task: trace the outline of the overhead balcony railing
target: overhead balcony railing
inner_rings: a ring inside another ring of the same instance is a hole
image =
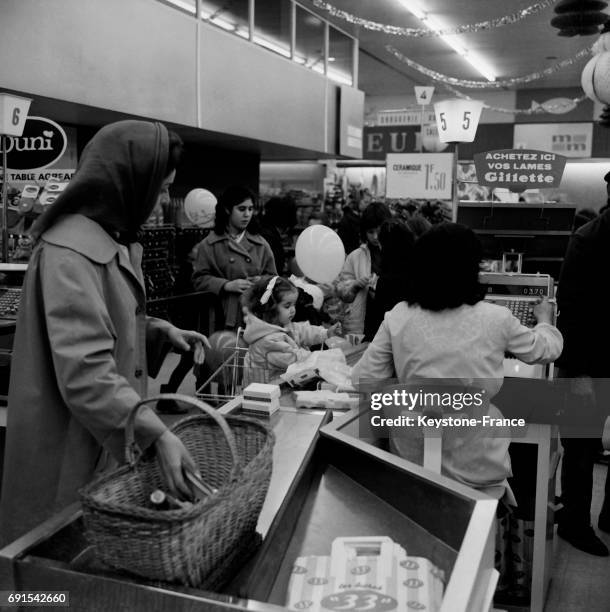
[[[238,36],[320,74],[339,84],[357,87],[358,43],[357,39],[344,32],[293,0],[156,0],[196,17],[198,12],[201,20],[213,26]]]

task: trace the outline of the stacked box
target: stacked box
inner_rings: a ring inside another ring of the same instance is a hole
[[[310,556],[297,558],[290,579],[287,605],[292,610],[307,610],[311,612],[321,612],[329,610],[367,610],[375,612],[388,612],[394,610],[425,610],[432,612],[439,610],[442,603],[445,575],[426,558],[407,556],[406,550],[389,538],[381,536],[357,538],[336,538],[333,542],[330,556]]]
[[[251,383],[245,388],[243,392],[242,411],[267,415],[271,415],[279,410],[280,389],[278,385],[265,384],[261,383]]]

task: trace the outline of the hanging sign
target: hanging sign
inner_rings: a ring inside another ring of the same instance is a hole
[[[453,153],[412,153],[410,154],[388,154],[386,160],[386,197],[393,198],[451,199],[453,172]]]
[[[445,150],[450,145],[447,143],[442,143],[439,138],[436,123],[424,123],[422,126],[421,136],[424,149],[429,152],[440,152]]]
[[[514,129],[514,140],[513,147],[518,148],[529,148],[534,146],[547,151],[568,157],[590,158],[592,154],[593,125],[590,121],[586,123],[579,123],[515,124]]]
[[[21,136],[25,125],[30,105],[32,100],[28,98],[2,93],[0,96],[0,134],[12,136]]]
[[[545,151],[526,149],[506,149],[485,152],[474,155],[474,160],[478,183],[483,186],[507,188],[512,191],[518,192],[528,189],[557,188],[560,184],[567,158],[561,155]]]
[[[60,159],[66,150],[67,138],[64,129],[58,124],[50,119],[39,117],[28,117],[21,136],[9,136],[5,138],[7,153],[7,166],[12,170],[35,170],[48,167]]]
[[[453,99],[448,99],[434,104],[439,137],[442,142],[471,142],[475,139],[476,132],[483,106],[483,102],[475,100]]]
[[[416,86],[414,87],[417,104],[421,105],[425,105],[430,104],[434,90],[434,86]]]

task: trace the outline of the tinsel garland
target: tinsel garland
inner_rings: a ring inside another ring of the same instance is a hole
[[[584,48],[573,56],[557,63],[543,70],[518,77],[494,81],[466,80],[448,76],[425,67],[404,55],[399,51],[390,45],[386,45],[385,49],[395,57],[402,62],[433,80],[442,83],[472,89],[499,89],[513,86],[518,84],[527,83],[549,76],[563,69],[576,63],[577,61],[591,53],[591,47]]]
[[[500,113],[530,115],[539,114],[547,112],[551,112],[547,104],[546,109],[541,106],[537,108],[523,109],[511,109],[491,106],[483,102],[483,107],[488,110]],[[445,88],[456,96],[463,99],[470,100],[474,99],[446,83],[443,84]],[[580,97],[572,99],[572,101],[576,106],[588,98],[584,95]],[[552,104],[550,108],[553,108]]]
[[[361,18],[321,0],[312,0],[314,6],[327,12],[332,16],[368,30],[380,32],[393,35],[411,37],[435,37],[468,33],[473,33],[514,24],[530,16],[538,13],[555,4],[559,0],[541,0],[529,6],[502,17],[445,29],[438,31],[434,31],[427,28],[412,28],[395,26],[376,22]]]

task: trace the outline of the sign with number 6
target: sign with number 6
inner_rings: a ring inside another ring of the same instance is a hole
[[[476,132],[483,106],[483,102],[475,100],[453,99],[440,101],[434,104],[435,112],[439,135],[440,142],[471,142],[475,139]]]
[[[12,136],[22,136],[30,105],[33,100],[12,94],[0,93],[0,134]]]

